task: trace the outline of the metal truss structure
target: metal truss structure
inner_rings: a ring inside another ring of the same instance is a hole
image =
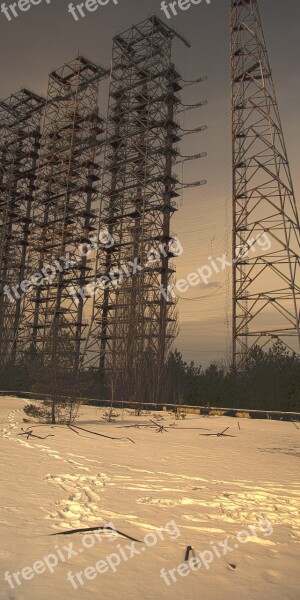
[[[299,220],[285,143],[257,0],[231,0],[231,17],[232,119],[233,153],[233,256],[234,260],[233,283],[233,362],[235,367],[242,367],[251,349],[256,345],[266,348],[280,338],[289,349],[300,352],[300,325],[299,321],[300,299],[300,237]]]
[[[80,358],[80,350],[87,324],[84,308],[85,298],[77,292],[84,289],[93,276],[92,257],[88,250],[91,238],[98,229],[99,211],[96,204],[99,199],[98,183],[100,179],[100,167],[96,155],[104,129],[103,120],[98,114],[98,93],[99,81],[108,76],[108,71],[80,56],[50,73],[46,105],[44,112],[40,151],[36,172],[36,189],[27,259],[26,278],[34,282],[32,290],[23,295],[18,330],[18,355],[22,353],[33,345],[44,365],[58,365],[62,368],[77,371]]]
[[[112,385],[118,387],[118,382],[122,379],[122,389],[128,398],[158,400],[161,378],[166,355],[176,334],[177,324],[175,299],[168,291],[175,269],[172,260],[176,255],[171,228],[171,217],[177,209],[175,200],[178,195],[178,179],[172,173],[180,152],[176,146],[183,135],[176,114],[181,103],[178,93],[182,88],[181,76],[172,62],[171,54],[173,37],[178,37],[188,46],[187,41],[154,16],[114,37],[102,192],[101,226],[107,229],[114,242],[113,246],[98,254],[96,268],[96,280],[101,283],[93,300],[91,324],[82,361],[82,368],[100,369],[102,375],[106,374]]]
[[[16,335],[20,313],[21,299],[19,287],[24,278],[27,252],[32,215],[32,206],[35,190],[36,166],[40,143],[40,126],[42,110],[46,100],[26,88],[21,90],[0,102],[0,254],[0,360],[2,365],[6,362],[14,359],[16,348]],[[10,290],[12,284],[17,287],[15,296]]]
[[[112,398],[117,387],[126,398],[155,401],[159,398],[166,357],[177,331],[176,299],[169,289],[174,278],[177,241],[171,229],[171,218],[177,209],[176,200],[183,188],[201,186],[205,181],[183,184],[175,174],[176,165],[206,156],[204,152],[191,156],[181,156],[177,145],[183,136],[206,130],[206,125],[190,130],[182,129],[176,116],[185,111],[203,106],[207,101],[183,106],[178,93],[184,87],[204,80],[184,81],[172,61],[172,46],[175,37],[189,47],[184,38],[153,15],[145,21],[114,37],[111,71],[98,66],[81,56],[50,73],[46,100],[24,90],[1,104],[1,124],[5,133],[1,147],[1,214],[4,222],[1,231],[1,318],[0,327],[2,363],[21,362],[26,353],[45,366],[76,373],[91,371],[112,385]],[[98,112],[98,89],[100,81],[110,74],[109,101],[106,127]],[[6,284],[8,293],[2,291]]]

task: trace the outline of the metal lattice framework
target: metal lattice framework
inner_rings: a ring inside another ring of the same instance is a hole
[[[41,140],[41,147],[36,174],[36,191],[27,262],[27,278],[31,279],[37,273],[37,285],[23,296],[18,332],[18,349],[19,355],[34,344],[45,365],[54,363],[66,368],[77,370],[80,358],[80,351],[88,321],[84,313],[84,297],[77,294],[78,289],[85,287],[93,276],[92,257],[88,256],[84,244],[90,244],[89,239],[98,229],[99,212],[96,203],[99,198],[98,183],[100,179],[100,169],[96,154],[101,141],[99,137],[103,132],[103,120],[98,115],[98,93],[99,81],[108,75],[107,70],[80,56],[73,61],[50,73]],[[50,265],[48,280],[43,279],[42,286],[39,274]]]
[[[205,105],[206,101],[182,106],[178,93],[182,88],[206,80],[183,81],[172,60],[172,44],[175,37],[189,47],[187,40],[154,16],[114,38],[106,132],[98,112],[98,83],[110,73],[81,56],[50,73],[46,100],[24,90],[0,104],[3,136],[1,146],[1,281],[2,285],[0,335],[2,363],[21,362],[25,352],[40,364],[68,371],[95,371],[115,389],[121,379],[120,391],[128,398],[155,401],[160,395],[163,369],[168,351],[177,331],[176,301],[168,289],[172,282],[175,270],[172,259],[176,256],[176,242],[171,230],[171,217],[177,209],[176,200],[183,188],[201,186],[205,181],[183,184],[174,174],[177,164],[207,156],[204,152],[191,156],[181,156],[177,144],[183,136],[205,130],[206,125],[190,130],[182,129],[175,115]],[[16,301],[10,302],[12,291]],[[5,284],[9,293],[3,294]]]
[[[172,234],[170,226],[171,218],[176,209],[177,180],[173,173],[173,168],[179,153],[176,147],[181,138],[179,123],[174,119],[180,101],[176,93],[181,89],[180,76],[171,60],[172,40],[177,34],[155,16],[114,37],[108,115],[106,148],[104,164],[101,226],[107,228],[114,241],[114,245],[98,255],[96,269],[96,279],[106,278],[94,297],[91,324],[82,363],[83,368],[96,369],[115,381],[121,376],[127,397],[135,396],[141,399],[147,393],[146,370],[152,369],[151,399],[158,395],[161,372],[167,351],[176,333],[176,313],[174,299],[161,293],[161,285],[165,291],[171,283],[174,270],[171,260],[174,256],[171,246]],[[151,248],[157,251],[149,261]]]
[[[233,360],[235,366],[242,366],[250,350],[256,345],[266,347],[279,338],[291,349],[300,352],[300,326],[299,321],[300,299],[300,237],[299,220],[285,143],[257,0],[231,0],[231,15],[232,119],[233,151],[233,254],[235,258],[233,278]]]
[[[24,278],[26,257],[32,212],[32,204],[34,195],[36,174],[36,165],[40,143],[40,125],[42,109],[46,100],[27,89],[22,89],[7,99],[0,102],[0,252],[0,355],[1,365],[14,359],[16,347],[16,335],[20,311],[21,299],[19,292],[19,286]],[[17,287],[15,295],[10,289],[12,284]]]

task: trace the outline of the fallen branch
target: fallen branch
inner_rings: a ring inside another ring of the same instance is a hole
[[[26,436],[28,441],[29,437],[30,439],[35,438],[43,440],[48,438],[49,437],[54,437],[54,434],[49,434],[43,437],[43,436],[34,435],[32,430],[27,430],[20,433],[19,432],[18,436]]]
[[[115,437],[109,436],[91,431],[92,430],[87,430],[84,428],[80,427],[76,425],[72,425],[74,426],[72,427],[80,430],[91,434],[109,439],[116,440],[127,440],[133,443],[133,444],[135,443],[131,438],[125,437]]]
[[[119,426],[116,428],[133,428],[140,429],[142,427],[149,427],[148,425],[136,424],[138,423],[130,425],[123,426]]]
[[[154,422],[154,425],[158,428],[157,431],[158,432],[163,433],[164,431],[167,432],[167,430],[165,426],[164,425],[160,425],[151,419],[150,420],[153,424]]]
[[[80,433],[77,430],[83,431],[91,434],[109,439],[116,440],[127,440],[134,444],[135,444],[134,440],[128,437],[115,437],[109,436],[88,430],[85,429],[73,424],[73,425],[68,424],[62,426],[66,426],[80,437]],[[33,427],[37,427],[39,426],[46,425],[50,428],[50,424],[41,424],[41,425],[37,425],[29,427],[25,430],[21,428],[22,433],[19,433],[18,436],[27,436],[27,439],[37,438],[38,439],[45,439],[49,437],[54,437],[54,434],[49,434],[44,437],[37,435],[33,433]],[[51,428],[57,427],[52,425]],[[85,435],[81,437],[86,437]]]
[[[236,437],[236,436],[224,433],[230,428],[228,426],[225,430],[219,433],[201,434],[198,435],[207,436],[224,437]]]
[[[50,534],[48,535],[53,536],[66,535],[70,535],[78,533],[84,533],[102,530],[104,531],[108,531],[108,530],[116,532],[119,535],[125,538],[138,543],[141,543],[141,541],[128,535],[121,532],[111,527],[103,526],[98,526],[96,527],[82,528],[66,531]]]
[[[228,427],[220,433],[217,434],[218,437],[223,436],[221,435],[225,435],[223,434],[230,428]]]
[[[77,435],[80,436],[79,432],[74,429],[70,424],[67,424],[67,427]]]
[[[176,428],[176,431],[197,430],[202,430],[209,431],[209,429],[208,428],[198,427],[185,427],[181,428],[175,423],[168,426],[164,425],[164,429],[172,429]],[[118,426],[117,428],[151,428],[160,427],[160,425],[156,425],[142,424],[138,423],[140,424],[135,424]]]

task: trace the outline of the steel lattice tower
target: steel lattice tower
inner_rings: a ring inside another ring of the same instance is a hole
[[[45,104],[45,100],[28,89],[22,89],[7,99],[0,102],[0,131],[1,135],[0,146],[0,358],[2,366],[14,359],[16,347],[16,336],[20,311],[21,297],[18,293],[15,297],[9,290],[11,284],[18,287],[24,278],[27,251],[32,213],[32,205],[34,196],[36,173],[36,166],[40,143],[40,126],[42,109]]]
[[[176,93],[181,89],[181,78],[171,60],[172,39],[176,36],[188,45],[185,40],[155,16],[114,37],[103,180],[103,201],[101,215],[102,226],[107,228],[115,244],[97,256],[96,278],[105,277],[111,280],[96,296],[93,304],[91,325],[82,364],[83,368],[94,368],[109,379],[122,379],[122,388],[127,397],[142,399],[148,394],[150,401],[158,397],[161,373],[167,352],[176,333],[176,312],[174,299],[161,294],[161,285],[166,291],[174,273],[171,224],[171,217],[176,210],[177,180],[173,173],[173,168],[179,153],[176,147],[181,138],[180,126],[175,117],[180,101]],[[159,251],[154,260],[147,261],[152,247]],[[151,391],[147,390],[147,376],[151,369]]]
[[[87,244],[98,228],[99,211],[96,203],[99,199],[98,183],[100,179],[100,169],[97,154],[104,128],[103,121],[98,115],[98,93],[99,81],[108,76],[108,71],[80,56],[73,61],[50,73],[46,107],[44,112],[40,153],[36,171],[36,190],[27,261],[26,278],[30,279],[35,273],[39,274],[46,265],[56,266],[54,276],[35,287],[23,295],[18,331],[18,351],[20,355],[33,344],[44,364],[59,364],[61,368],[77,370],[80,358],[80,352],[88,322],[84,310],[84,298],[74,292],[85,287],[93,276],[92,257],[81,251],[83,244]],[[64,261],[64,257],[69,257],[70,265]]]
[[[257,0],[231,0],[231,15],[232,125],[233,147],[233,253],[234,261],[233,284],[233,362],[235,367],[242,366],[250,350],[257,344],[263,348],[271,344],[278,338],[295,351],[300,352],[299,312],[300,308],[300,237],[299,220],[285,143]],[[252,245],[259,235],[261,241]]]

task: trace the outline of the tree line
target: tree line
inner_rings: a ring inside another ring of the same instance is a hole
[[[38,353],[33,346],[26,351],[20,364],[8,366],[0,370],[0,389],[50,395],[43,403],[45,414],[50,412],[51,420],[55,423],[55,410],[58,416],[64,408],[67,415],[77,414],[74,399],[79,398],[91,398],[112,402],[119,400],[126,402],[133,402],[141,406],[147,402],[152,402],[155,396],[158,403],[181,405],[210,406],[218,407],[290,411],[300,412],[300,356],[289,353],[282,342],[278,341],[266,352],[256,345],[250,352],[242,370],[222,367],[214,363],[204,370],[193,362],[187,363],[177,349],[170,352],[162,375],[160,390],[153,390],[152,382],[157,382],[152,355],[144,356],[142,377],[138,375],[139,369],[135,368],[125,379],[118,374],[113,382],[99,377],[99,372],[87,371],[76,377],[68,368],[67,364],[56,364],[44,366]],[[63,397],[69,399],[67,404]],[[135,387],[135,379],[139,382]]]
[[[300,412],[300,357],[294,353],[289,353],[283,343],[279,340],[266,352],[256,345],[250,352],[242,370],[236,370],[231,367],[227,369],[214,364],[203,370],[192,362],[189,364],[184,361],[181,353],[177,350],[170,353],[166,368],[166,400],[173,403],[181,398],[184,404],[193,405],[264,410]]]

